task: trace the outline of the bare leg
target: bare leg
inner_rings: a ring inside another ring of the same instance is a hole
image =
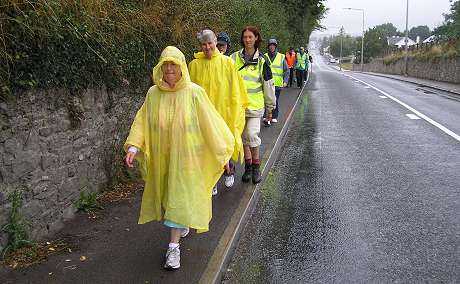
[[[259,158],[259,147],[254,147],[250,148],[250,153],[253,160],[259,160],[260,156]]]
[[[171,228],[170,241],[170,243],[180,244],[179,243],[181,236],[181,229],[175,228]]]
[[[252,157],[252,153],[251,149],[253,149],[248,146],[244,145],[244,156],[245,160],[250,160],[254,157]]]

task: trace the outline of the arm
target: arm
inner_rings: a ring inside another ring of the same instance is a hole
[[[289,81],[289,68],[285,59],[283,59],[283,71],[284,77],[283,81],[285,85],[286,87]]]
[[[141,150],[144,146],[144,128],[146,107],[146,103],[145,101],[139,110],[136,115],[130,130],[130,133],[125,143],[124,148],[127,153],[125,159],[126,165],[131,168],[134,166],[133,162],[135,157],[139,150]]]
[[[269,113],[276,107],[276,101],[275,90],[271,68],[269,66],[266,62],[264,62],[262,70],[263,84],[263,89],[265,105],[266,108]]]

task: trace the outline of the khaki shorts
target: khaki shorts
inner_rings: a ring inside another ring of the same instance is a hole
[[[242,134],[242,139],[243,145],[251,147],[257,147],[261,145],[261,138],[259,137],[261,122],[261,118],[259,117],[246,117],[246,120],[245,127]]]

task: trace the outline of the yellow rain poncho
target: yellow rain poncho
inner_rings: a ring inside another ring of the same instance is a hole
[[[156,85],[150,88],[143,104],[136,116],[125,144],[125,150],[130,146],[134,146],[140,150],[136,157],[140,165],[145,184],[139,221],[140,224],[155,220],[167,220],[196,229],[200,232],[207,231],[212,212],[211,195],[212,187],[216,184],[222,173],[222,169],[231,157],[234,147],[234,138],[226,124],[211,103],[203,88],[191,82],[183,53],[175,47],[167,47],[162,53],[158,64],[153,70],[153,78]],[[182,77],[173,90],[163,80],[162,66],[167,60],[181,66]]]
[[[194,55],[196,59],[189,63],[189,67],[191,80],[205,89],[208,96],[215,107],[227,124],[233,134],[235,141],[235,148],[233,152],[232,159],[236,161],[240,160],[243,161],[243,145],[241,137],[245,124],[245,110],[248,104],[248,96],[244,82],[236,70],[232,59],[222,54],[216,50],[211,59],[207,59],[203,52],[199,52]]]

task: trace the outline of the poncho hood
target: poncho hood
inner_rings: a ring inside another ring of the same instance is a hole
[[[158,64],[154,67],[153,72],[153,80],[158,87],[159,88],[164,91],[176,91],[180,90],[184,88],[191,83],[186,61],[184,54],[177,48],[172,46],[167,46],[162,52],[160,56]],[[178,65],[179,65],[181,70],[182,76],[180,80],[176,84],[174,88],[170,88],[167,83],[163,81],[163,76],[162,65],[169,61],[173,62]]]

